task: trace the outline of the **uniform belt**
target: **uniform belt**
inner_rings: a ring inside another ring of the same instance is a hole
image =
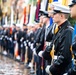
[[[45,42],[46,47],[47,46],[50,46],[51,42]]]
[[[58,56],[54,55],[54,58],[52,59],[56,60]]]

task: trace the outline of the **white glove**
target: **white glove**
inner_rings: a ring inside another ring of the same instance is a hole
[[[36,49],[37,48],[33,48],[32,51],[34,52]]]
[[[29,47],[31,44],[31,42],[28,42]]]
[[[7,38],[7,36],[4,37]]]
[[[31,45],[31,49],[33,49],[33,42]]]
[[[34,55],[37,55],[36,50],[33,50]]]
[[[28,42],[28,40],[25,41]]]
[[[15,58],[19,60],[21,59],[19,55]]]
[[[24,38],[22,37],[20,40],[20,42],[22,42]]]
[[[2,40],[2,38],[1,36],[0,40]]]
[[[66,73],[64,74],[62,75],[69,75]]]
[[[30,62],[28,66],[31,68],[33,68],[33,64]]]
[[[21,44],[21,47],[23,47],[23,44]]]
[[[12,38],[10,38],[9,39],[12,43]]]
[[[44,51],[41,51],[37,54],[41,57],[44,57],[42,55]]]
[[[49,70],[51,65],[47,65],[47,67],[45,69],[46,73],[51,74],[50,70]]]
[[[27,46],[27,44],[25,40],[24,42],[24,46]]]
[[[3,39],[4,35],[2,35],[2,37]]]
[[[7,37],[7,40],[9,40],[11,39]]]
[[[18,43],[16,42],[18,41],[13,41],[14,44]]]

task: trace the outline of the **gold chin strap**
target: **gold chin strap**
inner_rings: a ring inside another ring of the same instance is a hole
[[[58,31],[59,29],[57,24],[54,30],[54,34],[56,34]]]

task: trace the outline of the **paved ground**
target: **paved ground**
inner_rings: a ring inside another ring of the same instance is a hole
[[[24,68],[24,65],[17,62],[4,56],[0,55],[0,75],[30,75],[29,72],[29,70]],[[33,75],[34,75],[34,74],[33,73]]]

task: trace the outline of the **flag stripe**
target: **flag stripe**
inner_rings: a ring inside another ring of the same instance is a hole
[[[39,18],[38,14],[39,16],[39,12],[41,0],[38,0],[36,8],[35,18],[35,22],[36,20],[38,23]]]
[[[68,5],[70,1],[68,0],[62,0],[62,5],[68,6]]]

